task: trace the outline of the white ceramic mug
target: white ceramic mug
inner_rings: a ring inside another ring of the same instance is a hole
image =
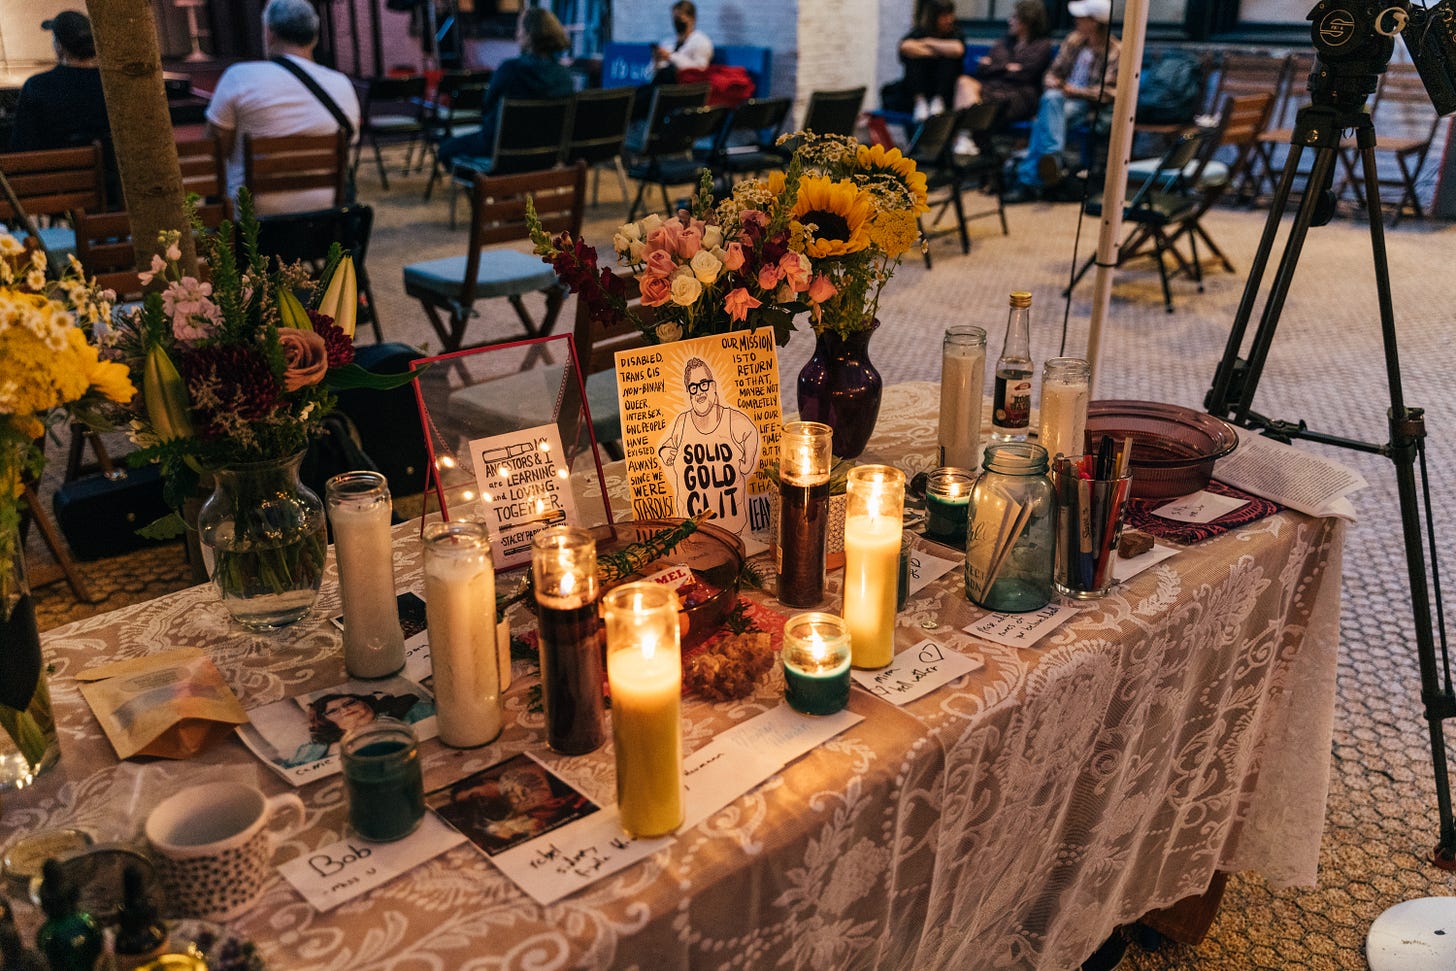
[[[254,786],[236,782],[211,782],[183,789],[159,804],[146,818],[145,834],[156,858],[157,868],[174,914],[227,922],[248,911],[262,893],[275,840],[267,825],[273,816],[286,809],[297,816],[288,833],[302,829],[307,814],[299,796],[289,793],[269,797]]]

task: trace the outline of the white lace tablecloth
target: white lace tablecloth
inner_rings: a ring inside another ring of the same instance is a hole
[[[274,969],[688,968],[1073,968],[1117,925],[1204,889],[1214,871],[1260,870],[1273,884],[1313,883],[1324,812],[1338,639],[1342,525],[1286,511],[1178,554],[1093,602],[1033,650],[1002,648],[954,632],[982,614],[965,599],[958,569],[913,596],[898,620],[901,649],[928,637],[981,656],[986,666],[900,709],[856,690],[850,706],[865,718],[644,861],[550,907],[537,906],[471,848],[457,848],[327,915],[316,913],[276,873],[258,907],[233,927],[256,942]],[[44,638],[64,750],[61,763],[29,789],[0,796],[0,843],[42,827],[81,826],[106,839],[134,839],[144,810],[177,787],[208,773],[253,774],[269,792],[286,788],[233,739],[186,763],[119,764],[76,688],[74,672],[93,662],[184,644],[205,646],[246,707],[342,680],[337,593],[331,566],[319,607],[309,619],[275,636],[248,636],[230,624],[211,587],[200,587],[57,629]],[[865,461],[886,461],[912,472],[932,467],[939,399],[934,384],[891,386]],[[518,662],[504,731],[495,744],[469,752],[423,743],[427,787],[434,788],[523,750],[544,750],[544,719],[526,704],[535,671]],[[685,746],[693,751],[720,731],[781,703],[783,676],[775,669],[750,699],[730,704],[685,701]],[[310,826],[278,847],[277,863],[346,836],[342,784],[337,777],[302,788]],[[590,796],[610,803],[614,787],[610,742],[591,756],[549,761]],[[400,587],[420,588],[417,524],[395,534]],[[614,467],[606,484],[619,497],[626,486]]]

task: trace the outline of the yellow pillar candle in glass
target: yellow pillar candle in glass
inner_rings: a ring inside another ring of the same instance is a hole
[[[683,821],[684,811],[681,709],[681,663],[677,594],[669,588],[649,582],[634,582],[615,587],[602,598],[607,644],[607,668],[616,763],[618,808],[623,827],[632,836],[651,837],[673,832]]]
[[[850,632],[853,667],[878,668],[888,665],[894,657],[894,634],[896,618],[897,581],[902,535],[902,520],[905,477],[900,470],[886,466],[872,465],[853,468],[848,475],[845,526],[845,566],[842,613]]]
[[[475,747],[491,742],[501,733],[503,719],[494,576],[488,533],[484,525],[465,521],[432,523],[425,529],[424,574],[426,609],[439,739],[450,747]]]

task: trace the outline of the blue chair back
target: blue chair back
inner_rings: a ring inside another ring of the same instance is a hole
[[[637,87],[648,83],[652,77],[653,43],[608,42],[603,46],[602,88]]]
[[[770,94],[772,55],[770,49],[762,46],[742,45],[722,45],[715,48],[712,64],[745,68],[755,84],[753,98],[767,98]]]

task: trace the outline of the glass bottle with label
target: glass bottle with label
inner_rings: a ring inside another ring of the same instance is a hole
[[[1002,353],[997,362],[995,375],[991,439],[995,442],[1023,441],[1028,438],[1033,367],[1030,351],[1030,324],[1031,292],[1014,290],[1010,295],[1010,308]]]
[[[1052,484],[1047,475],[1047,451],[1033,443],[1004,443],[986,447],[983,472],[972,488],[968,514],[967,556],[965,570],[967,598],[990,611],[1023,612],[1039,609],[1051,601],[1055,508]]]

